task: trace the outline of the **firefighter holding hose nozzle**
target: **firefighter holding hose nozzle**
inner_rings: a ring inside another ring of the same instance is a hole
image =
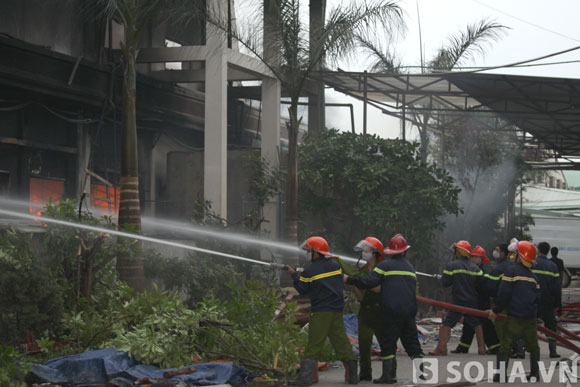
[[[519,241],[516,246],[516,252],[515,264],[507,268],[500,282],[494,308],[489,311],[489,318],[494,321],[497,314],[507,309],[508,316],[505,322],[500,340],[501,347],[497,357],[497,366],[500,373],[495,375],[494,381],[507,380],[507,370],[511,351],[517,338],[523,338],[526,349],[530,352],[530,363],[531,369],[528,379],[535,377],[537,381],[539,377],[539,348],[537,336],[537,311],[540,300],[540,286],[537,278],[531,271],[532,266],[535,262],[537,252],[535,247],[530,241]]]
[[[406,252],[410,247],[405,239],[401,234],[397,234],[390,240],[389,245],[382,253],[388,256],[375,267],[368,276],[344,276],[346,283],[362,289],[371,289],[381,285],[381,294],[380,313],[382,332],[378,337],[381,349],[382,369],[382,376],[373,382],[377,384],[391,384],[396,383],[396,357],[397,341],[400,339],[408,354],[413,359],[419,359],[424,357],[417,335],[415,317],[417,312],[416,293],[416,274],[414,268],[405,258]]]
[[[446,266],[441,279],[441,282],[444,287],[452,287],[453,303],[455,305],[476,309],[478,308],[478,290],[483,276],[482,270],[470,260],[471,250],[471,244],[467,241],[462,240],[452,245],[455,259]],[[439,338],[437,346],[429,355],[436,356],[447,356],[447,344],[450,338],[451,330],[460,320],[463,317],[464,324],[468,326],[475,332],[478,348],[478,353],[482,355],[486,354],[483,331],[481,321],[476,317],[467,314],[463,314],[453,311],[448,311],[445,316],[439,332]]]
[[[288,385],[301,386],[312,386],[314,372],[317,368],[322,350],[328,336],[338,358],[345,364],[345,378],[349,384],[358,384],[357,365],[357,358],[346,335],[343,317],[344,300],[343,295],[344,284],[342,271],[337,260],[332,258],[327,241],[321,237],[314,236],[309,238],[301,245],[301,249],[305,251],[312,264],[300,274],[287,265],[285,270],[292,275],[294,286],[299,293],[309,295],[311,303],[311,309],[308,333],[308,342],[301,361],[299,373],[296,379],[289,382]]]

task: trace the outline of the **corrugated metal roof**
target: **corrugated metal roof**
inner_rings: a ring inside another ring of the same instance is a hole
[[[352,72],[328,72],[315,73],[314,77],[321,79],[328,85],[337,90],[362,100],[366,97],[368,102],[374,106],[384,109],[385,113],[401,118],[403,107],[417,111],[446,112],[484,112],[495,113],[508,122],[529,133],[562,156],[580,156],[580,79],[573,79],[474,73],[455,73],[400,75]],[[407,115],[406,119],[412,121]]]

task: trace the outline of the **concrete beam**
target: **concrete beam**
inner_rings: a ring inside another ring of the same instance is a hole
[[[171,47],[149,48],[140,48],[137,58],[137,63],[150,63],[173,62],[196,61],[205,61],[208,56],[208,46],[184,46],[180,47]]]
[[[275,74],[259,59],[250,56],[230,49],[228,49],[228,63],[241,69],[246,70],[263,75],[264,76],[272,78],[276,78]]]
[[[163,70],[159,71],[155,71],[148,74],[150,76],[160,81],[172,83],[186,83],[205,82],[206,72],[205,70]],[[228,65],[227,77],[228,81],[257,80],[261,80],[262,76],[244,71],[241,71]]]

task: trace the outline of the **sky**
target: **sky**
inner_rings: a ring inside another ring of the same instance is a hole
[[[580,10],[580,0],[553,0],[549,2],[537,0],[402,0],[398,2],[404,11],[407,28],[405,36],[399,37],[395,45],[395,52],[405,65],[420,65],[419,34],[417,12],[418,3],[424,49],[426,59],[432,58],[449,36],[484,18],[491,20],[510,28],[501,39],[488,47],[485,56],[476,57],[469,65],[476,66],[492,66],[508,64],[538,57],[580,45],[580,25],[577,20]],[[490,71],[496,73],[553,77],[580,78],[580,63],[534,67],[501,69]],[[368,120],[369,133],[376,133],[382,137],[397,138],[400,134],[400,120],[385,115],[376,109],[369,107]],[[358,132],[362,131],[363,112],[362,103],[333,90],[327,90],[326,96],[327,102],[355,103],[355,125]],[[327,108],[327,127],[334,127],[343,130],[350,130],[350,116],[347,108]],[[357,55],[357,60],[340,63],[342,69],[354,71],[368,70],[370,62],[361,55]],[[557,56],[534,63],[576,60],[580,61],[580,50]],[[328,0],[327,7],[331,8],[349,0]],[[416,138],[416,131],[408,129],[407,138]],[[304,1],[306,10],[309,2]]]

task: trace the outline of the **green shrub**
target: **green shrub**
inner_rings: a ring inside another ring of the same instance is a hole
[[[18,355],[14,348],[0,346],[0,387],[17,387],[26,386],[24,379],[28,371],[28,367],[24,365],[20,364],[20,360]]]
[[[0,344],[9,344],[16,345],[23,341],[28,333],[37,333],[47,331],[57,334],[59,330],[59,324],[63,311],[63,295],[53,268],[30,250],[31,237],[9,229],[0,236]]]

